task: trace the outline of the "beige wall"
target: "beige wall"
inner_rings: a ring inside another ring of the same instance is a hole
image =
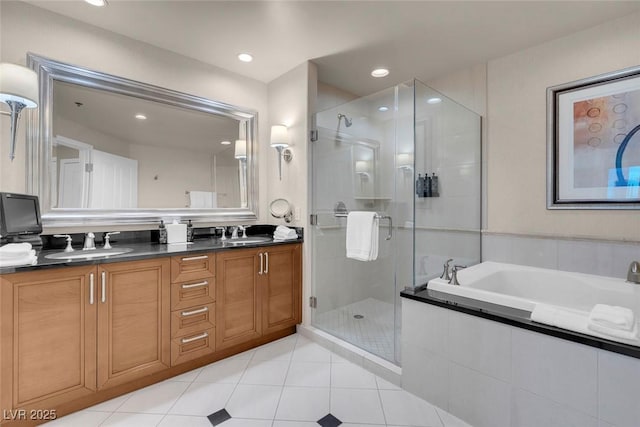
[[[160,86],[256,110],[259,115],[259,183],[260,203],[259,222],[266,221],[267,168],[262,163],[262,159],[273,153],[264,142],[268,140],[267,111],[267,85],[213,66],[67,18],[21,2],[0,1],[0,61],[25,65],[26,53],[30,52],[61,61]],[[0,191],[25,191],[25,152],[24,119],[20,124],[21,130],[18,141],[17,159],[11,164],[8,160],[8,119],[4,116],[0,116]]]
[[[640,214],[636,211],[555,211],[546,209],[546,91],[548,87],[640,64],[640,12],[514,54],[493,60],[488,62],[488,230],[494,232],[521,233],[561,236],[590,237],[617,240],[640,240]]]

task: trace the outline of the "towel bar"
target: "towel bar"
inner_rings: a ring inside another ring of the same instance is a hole
[[[387,215],[376,213],[375,216],[378,219],[387,219],[389,222],[389,233],[387,237],[386,236],[386,240],[390,240],[392,238],[393,234],[393,222],[392,217]],[[334,215],[336,217],[347,217],[349,213],[343,212],[335,212]]]

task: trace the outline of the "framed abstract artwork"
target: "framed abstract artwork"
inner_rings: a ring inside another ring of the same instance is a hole
[[[640,209],[640,66],[547,88],[547,209]]]

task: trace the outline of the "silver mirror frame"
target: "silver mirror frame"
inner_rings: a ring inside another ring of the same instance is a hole
[[[26,182],[28,192],[39,196],[41,205],[43,225],[47,227],[74,227],[88,225],[102,226],[147,224],[156,223],[161,219],[191,220],[196,223],[237,222],[257,220],[258,196],[257,142],[258,118],[257,111],[243,108],[92,70],[56,61],[30,53],[27,53],[27,66],[38,74],[39,82],[40,105],[38,109],[29,112],[27,119]],[[49,170],[48,158],[53,140],[52,129],[53,84],[54,80],[112,92],[175,106],[247,121],[247,139],[250,143],[247,152],[247,208],[193,209],[172,208],[107,210],[99,209],[51,209],[51,187],[48,182]]]

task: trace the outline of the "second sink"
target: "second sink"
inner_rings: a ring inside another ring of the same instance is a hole
[[[126,254],[134,250],[130,248],[113,248],[111,249],[100,249],[85,251],[63,252],[59,252],[51,254],[45,255],[45,258],[50,259],[82,260],[87,259],[102,257],[106,257],[115,255]]]
[[[229,246],[238,246],[250,244],[263,243],[272,241],[273,239],[269,237],[265,237],[253,236],[253,237],[233,239],[224,241],[224,245]]]

